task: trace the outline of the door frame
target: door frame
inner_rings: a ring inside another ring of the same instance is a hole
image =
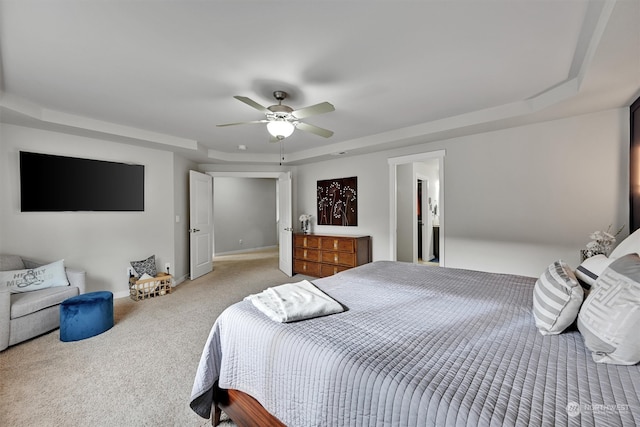
[[[439,175],[439,203],[438,207],[439,213],[439,265],[445,267],[445,220],[445,200],[444,159],[446,154],[446,150],[436,150],[429,152],[388,158],[389,172],[389,216],[390,220],[389,231],[389,236],[390,248],[389,259],[393,261],[397,261],[397,166],[402,164],[417,163],[427,160],[438,159]]]
[[[292,181],[292,171],[278,171],[266,172],[268,171],[260,172],[255,171],[247,172],[220,172],[208,171],[203,173],[210,175],[214,178],[219,177],[248,178],[270,178],[278,180],[288,177]],[[293,213],[293,191],[292,189],[290,212]],[[214,246],[215,238],[215,226],[214,228],[212,244]],[[215,247],[211,248],[215,257]],[[277,216],[280,217],[280,211]],[[280,244],[280,239],[278,239]]]

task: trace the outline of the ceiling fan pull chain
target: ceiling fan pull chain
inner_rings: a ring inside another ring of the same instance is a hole
[[[281,138],[279,142],[280,144],[280,157],[281,159],[279,164],[282,165],[282,163],[284,160],[283,142],[283,141]]]

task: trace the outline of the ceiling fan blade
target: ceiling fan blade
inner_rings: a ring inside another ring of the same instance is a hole
[[[248,121],[242,122],[231,123],[223,124],[219,124],[215,126],[220,127],[239,125],[248,124],[262,123],[266,123],[269,121],[265,119],[265,120]]]
[[[335,111],[335,107],[331,103],[327,102],[317,104],[296,110],[291,113],[295,118],[300,119],[315,115],[322,114],[329,112]]]
[[[305,131],[327,138],[331,137],[334,133],[334,132],[329,130],[318,127],[307,123],[299,122],[298,123],[295,128]]]
[[[270,113],[270,110],[247,97],[239,96],[234,96],[234,98],[264,113]]]

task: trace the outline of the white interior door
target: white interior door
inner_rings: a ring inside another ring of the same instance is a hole
[[[285,172],[280,175],[278,179],[278,203],[280,211],[279,215],[279,269],[289,276],[293,275],[292,244],[292,184],[290,172]]]
[[[213,267],[213,187],[212,176],[194,171],[190,171],[189,181],[190,183],[190,226],[189,230],[190,238],[190,279],[192,280],[212,271]]]

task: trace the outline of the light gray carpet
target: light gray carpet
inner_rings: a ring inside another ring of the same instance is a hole
[[[302,276],[288,277],[278,270],[278,251],[273,250],[215,258],[213,272],[194,281],[186,281],[175,288],[171,294],[137,302],[125,297],[114,301],[115,326],[107,332],[85,340],[66,343],[59,341],[59,329],[0,352],[0,425],[5,426],[206,426],[211,423],[191,411],[188,405],[193,379],[202,350],[212,324],[224,308],[252,293],[259,292],[269,286],[301,280]]]

